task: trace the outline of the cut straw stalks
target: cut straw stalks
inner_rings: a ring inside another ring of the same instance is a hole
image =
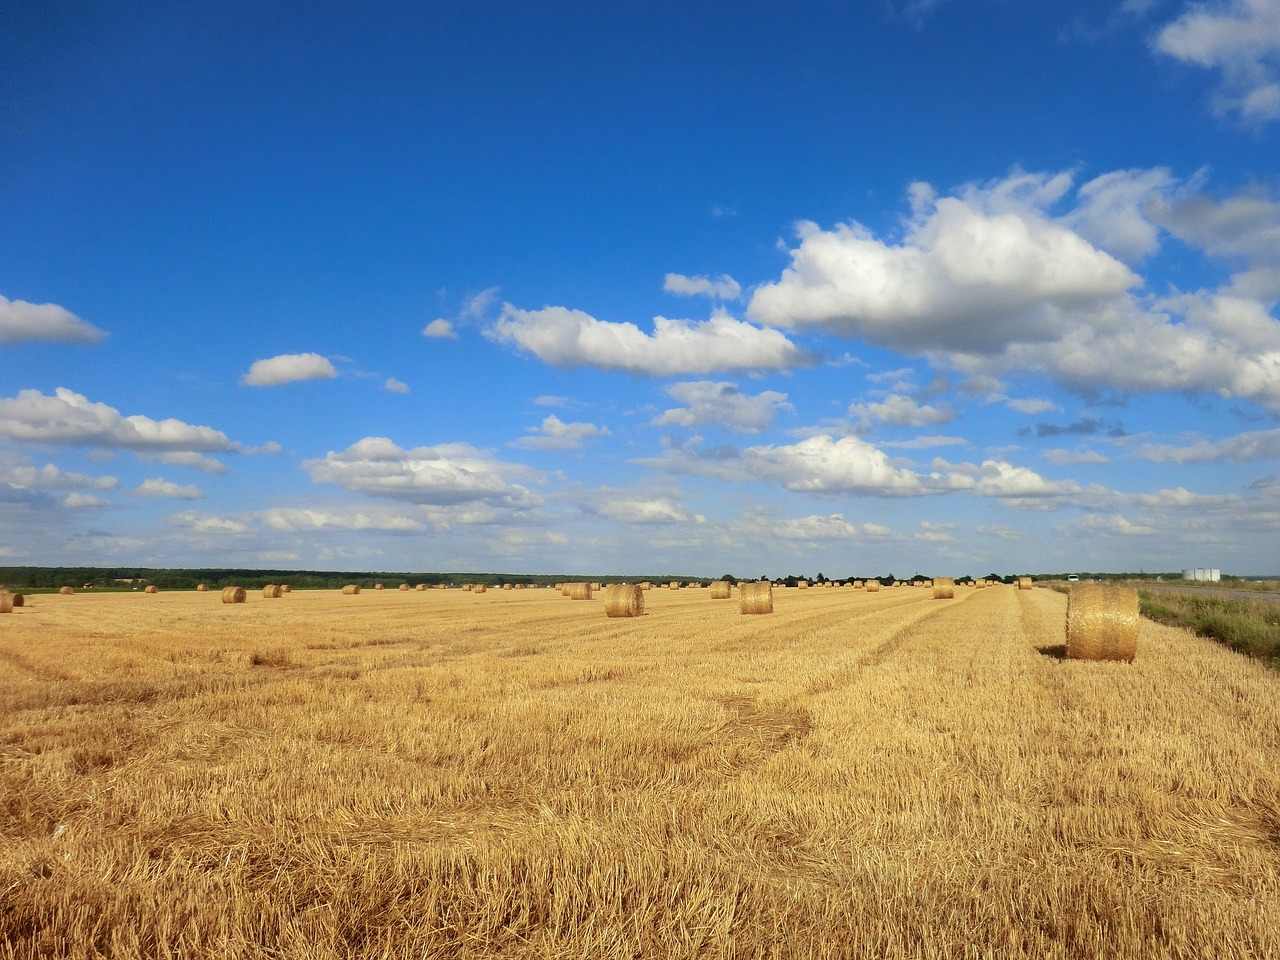
[[[267,599],[278,599],[282,597],[283,593],[281,585],[269,584],[263,588],[263,597]]]
[[[773,614],[772,582],[767,581],[739,583],[740,613],[753,615],[762,614]]]
[[[954,578],[946,577],[934,578],[932,583],[933,599],[953,599],[955,594],[955,587]]]
[[[715,581],[710,584],[710,598],[714,600],[721,599],[732,599],[732,585],[727,581]]]
[[[247,602],[247,594],[244,588],[237,586],[227,586],[222,591],[221,597],[224,604],[238,604]]]
[[[1135,589],[1116,585],[1092,583],[1071,587],[1068,596],[1066,627],[1066,655],[1069,659],[1093,661],[1122,661],[1131,662],[1135,659],[1139,626],[1139,600]]]
[[[613,618],[638,617],[644,615],[644,603],[643,592],[638,585],[628,584],[609,584],[604,589],[604,602],[606,617]]]

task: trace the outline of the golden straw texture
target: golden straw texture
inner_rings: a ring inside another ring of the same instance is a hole
[[[881,585],[879,581],[874,579],[866,581],[865,588],[867,592],[879,592],[881,588]]]
[[[357,584],[348,584],[342,588],[342,595],[359,595],[361,587]]]
[[[740,613],[745,614],[771,614],[773,610],[772,585],[769,581],[739,583]]]
[[[1140,615],[1137,592],[1132,588],[1107,584],[1090,583],[1072,587],[1068,595],[1066,626],[1066,654],[1069,659],[1097,661],[1104,660],[1133,661],[1136,654]]]
[[[245,603],[247,599],[246,591],[242,587],[236,586],[228,586],[223,589],[221,597],[224,604],[232,604]]]
[[[282,589],[280,585],[273,584],[269,584],[263,587],[263,597],[269,599],[277,599],[282,597]]]
[[[644,605],[643,592],[638,585],[626,584],[609,584],[604,589],[604,602],[606,615],[611,618],[637,617],[644,615]]]
[[[955,594],[955,587],[954,578],[944,577],[946,578],[934,578],[933,583],[933,599],[953,599]]]
[[[710,595],[711,599],[731,599],[732,595],[732,585],[727,581],[715,581],[710,584]]]
[[[593,592],[591,583],[583,582],[566,584],[566,596],[573,600],[591,600]]]

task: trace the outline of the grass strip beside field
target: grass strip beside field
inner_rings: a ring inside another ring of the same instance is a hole
[[[1194,596],[1166,591],[1139,589],[1141,614],[1159,623],[1181,627],[1222,643],[1236,651],[1264,661],[1271,667],[1280,669],[1280,605],[1271,602],[1234,599],[1217,596]]]

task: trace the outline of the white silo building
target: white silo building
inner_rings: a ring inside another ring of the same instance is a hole
[[[1182,571],[1182,579],[1188,581],[1219,582],[1221,578],[1221,573],[1220,569],[1212,568],[1187,568]]]

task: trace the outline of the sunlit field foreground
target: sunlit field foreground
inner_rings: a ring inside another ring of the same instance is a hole
[[[1047,590],[956,588],[955,600],[933,600],[928,588],[776,590],[773,616],[739,616],[737,600],[711,601],[708,590],[650,590],[644,618],[607,620],[600,601],[569,601],[552,590],[301,593],[224,607],[216,593],[44,596],[0,619],[0,956],[5,957],[1149,957],[1280,957],[1280,677],[1206,639],[1144,621],[1134,664],[1061,660],[1066,597]]]

